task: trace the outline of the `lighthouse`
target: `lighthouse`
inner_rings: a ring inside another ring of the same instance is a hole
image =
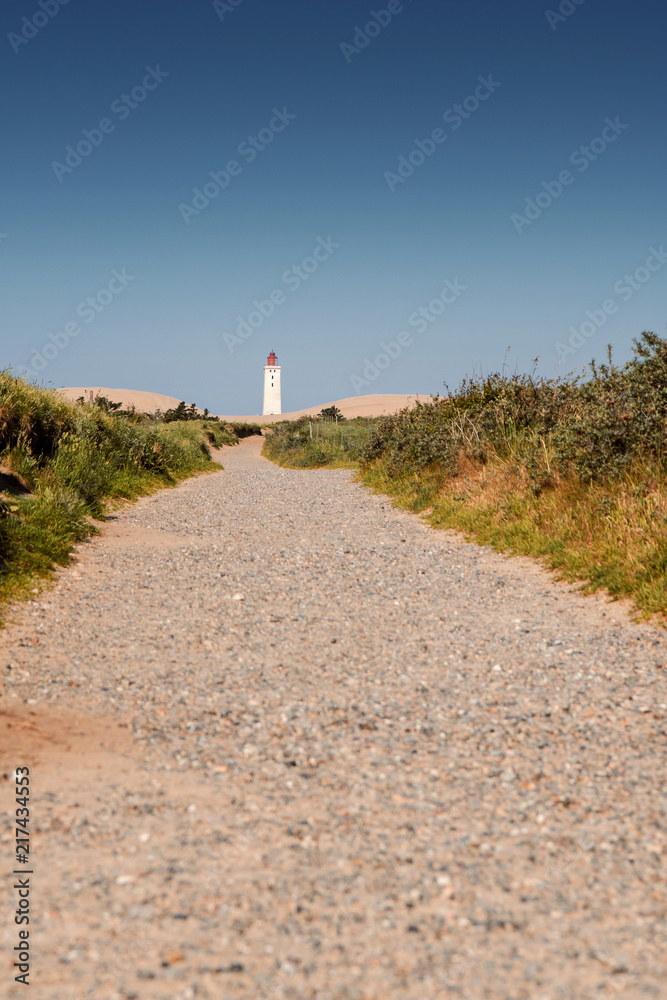
[[[277,363],[277,358],[273,350],[268,357],[266,366],[264,368],[264,390],[263,415],[281,414],[281,368]]]

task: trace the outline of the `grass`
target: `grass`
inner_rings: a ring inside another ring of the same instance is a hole
[[[296,420],[277,423],[267,433],[262,454],[282,467],[299,469],[308,468],[357,468],[361,456],[377,428],[378,420],[363,418],[336,421],[331,419],[302,417]]]
[[[223,425],[239,439],[251,436],[262,436],[262,425],[252,423],[234,422],[232,423]]]
[[[134,499],[164,487],[173,486],[190,476],[220,468],[211,459],[210,448],[239,442],[237,436],[223,425],[209,420],[164,423],[134,414],[121,415],[92,404],[77,405],[66,402],[56,391],[39,388],[6,372],[0,374],[0,470],[3,474],[0,496],[0,603],[25,596],[35,589],[37,579],[49,579],[55,566],[68,564],[74,545],[98,531],[92,520],[102,518],[110,505]]]
[[[586,593],[604,589],[614,598],[630,598],[643,616],[667,616],[667,341],[649,332],[634,341],[633,358],[623,367],[592,362],[588,376],[546,382],[527,375],[467,379],[456,392],[383,420],[360,460],[360,480],[376,491],[390,495],[398,507],[423,512],[430,525],[461,530],[471,539],[500,551],[536,557],[565,580],[580,581]]]

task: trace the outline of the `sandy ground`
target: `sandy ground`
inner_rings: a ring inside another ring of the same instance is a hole
[[[5,874],[0,901],[0,996],[59,1000],[381,1000],[634,1000],[666,997],[667,965],[666,637],[664,632],[631,622],[622,607],[576,594],[525,559],[510,560],[431,528],[356,485],[345,470],[289,471],[259,457],[260,440],[224,450],[225,472],[202,476],[129,506],[108,520],[102,536],[80,547],[75,564],[59,573],[58,586],[16,610],[0,638],[0,848]],[[11,878],[15,836],[11,774],[18,765],[32,769],[32,989],[12,983],[16,895]]]
[[[318,404],[306,409],[284,413],[278,416],[266,415],[220,415],[223,420],[257,423],[272,423],[280,420],[291,419],[310,414],[314,415],[327,406],[336,405],[345,417],[350,418],[361,416],[373,417],[397,412],[403,408],[414,404],[415,400],[429,401],[432,397],[404,394],[371,394]],[[146,392],[98,387],[77,387],[58,390],[68,399],[73,401],[83,396],[88,399],[91,393],[105,396],[113,402],[120,402],[126,408],[133,406],[140,412],[151,413],[159,409],[163,411],[178,406],[180,401],[172,397]]]

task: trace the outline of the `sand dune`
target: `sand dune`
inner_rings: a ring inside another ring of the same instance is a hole
[[[283,413],[279,415],[224,415],[224,419],[234,421],[271,423],[288,419],[294,419],[307,415],[316,415],[323,408],[336,405],[345,417],[350,418],[361,416],[371,417],[394,413],[405,407],[413,405],[417,400],[426,401],[430,400],[431,396],[400,394],[371,394],[354,397],[350,397],[329,402],[317,404],[305,409]]]
[[[158,409],[163,412],[178,405],[181,400],[174,397],[155,393],[132,390],[114,389],[102,387],[67,387],[58,390],[67,400],[74,401],[83,396],[89,400],[91,393],[95,396],[105,396],[113,402],[121,403],[123,407],[128,409],[134,406],[137,411],[144,413],[153,413]]]
[[[316,404],[308,408],[276,415],[240,415],[220,414],[223,420],[257,423],[272,423],[280,420],[291,419],[306,415],[315,415],[326,406],[336,405],[345,417],[350,418],[361,416],[377,416],[394,413],[418,400],[428,401],[431,396],[408,394],[369,394]],[[174,397],[148,392],[97,387],[71,387],[58,390],[69,400],[75,400],[83,396],[90,399],[90,394],[105,396],[114,402],[119,402],[126,408],[133,406],[140,412],[152,413],[159,409],[163,412],[178,405],[180,400]]]

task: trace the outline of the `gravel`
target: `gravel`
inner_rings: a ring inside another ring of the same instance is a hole
[[[0,638],[2,762],[6,774],[23,762],[33,769],[34,982],[39,998],[270,1000],[422,1000],[457,996],[469,1000],[602,1000],[667,996],[666,819],[667,656],[664,631],[632,621],[622,605],[580,595],[525,559],[509,559],[428,526],[357,485],[348,471],[285,471],[259,457],[260,440],[249,439],[222,456],[226,471],[190,480],[118,511],[52,588],[19,609]],[[12,859],[11,785],[3,783],[1,857]],[[7,917],[0,927],[3,954],[10,955],[16,929]],[[23,996],[5,957],[6,996]],[[6,881],[3,893],[11,914],[14,892]],[[12,739],[27,747],[19,761]]]

